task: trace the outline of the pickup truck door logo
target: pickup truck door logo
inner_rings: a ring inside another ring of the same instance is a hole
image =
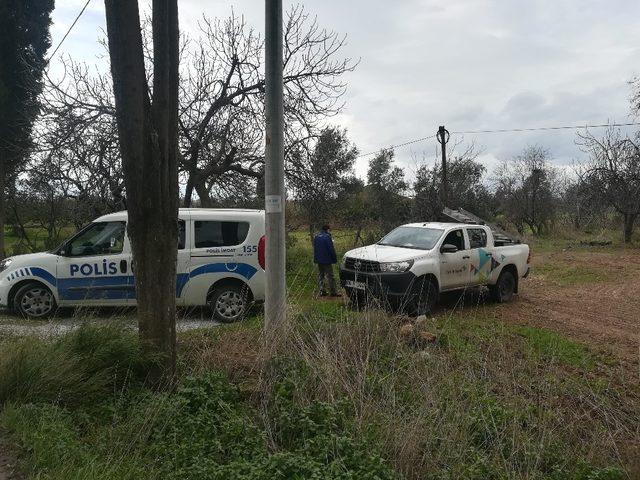
[[[475,275],[481,274],[481,271],[488,262],[490,265],[488,273],[493,272],[497,267],[501,265],[501,262],[499,262],[494,258],[492,254],[483,249],[478,249],[479,255],[479,263],[477,267],[471,263],[471,272]],[[501,255],[501,261],[504,261],[505,257],[504,255]]]

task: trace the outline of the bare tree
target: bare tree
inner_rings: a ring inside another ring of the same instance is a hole
[[[579,143],[590,154],[590,162],[580,171],[580,176],[584,184],[605,203],[613,208],[623,218],[623,231],[625,243],[629,243],[632,238],[635,222],[640,213],[640,143],[637,136],[631,137],[622,134],[619,129],[609,128],[602,138],[597,138],[589,132],[578,135]]]
[[[516,227],[519,233],[524,233],[525,226],[529,228],[533,234],[540,234],[549,230],[555,218],[560,185],[557,172],[551,165],[549,161],[550,155],[546,149],[538,146],[525,148],[522,154],[507,162],[503,163],[496,173],[495,180],[497,185],[495,194],[500,210]]]
[[[576,168],[577,176],[565,178],[565,184],[561,201],[561,208],[571,227],[577,230],[589,230],[596,226],[605,224],[607,214],[611,212],[611,207],[602,201],[595,185],[591,185],[591,179],[581,176],[583,172],[581,167]]]
[[[184,206],[191,206],[195,191],[203,207],[228,202],[237,192],[240,178],[244,197],[248,188],[256,189],[264,171],[264,86],[263,39],[242,19],[233,15],[225,21],[202,19],[199,34],[192,38],[183,35],[180,47],[181,68],[179,90],[179,177],[185,186]],[[292,163],[309,157],[294,154],[319,135],[324,120],[340,111],[346,86],[342,78],[344,73],[353,69],[356,63],[339,56],[346,38],[323,28],[298,5],[291,9],[287,17],[284,34],[286,144],[287,172],[290,177],[301,169]],[[58,139],[48,138],[49,144],[70,145],[69,139],[90,132],[108,132],[113,128],[115,111],[110,78],[81,64],[65,59],[65,77],[55,82],[49,81],[45,96],[49,123],[43,131],[56,130]],[[143,45],[147,67],[146,78],[152,79],[153,52],[148,40],[148,22],[143,22]]]
[[[264,158],[264,88],[263,39],[240,18],[233,16],[223,22],[204,19],[201,25],[202,34],[193,48],[186,47],[181,94],[182,103],[180,111],[182,167],[186,180],[185,205],[190,205],[193,189],[197,193],[203,207],[211,203],[210,193],[215,189],[224,174],[234,172],[255,179],[262,177]],[[309,17],[302,7],[296,6],[289,12],[284,31],[284,66],[286,145],[285,157],[291,162],[301,157],[292,154],[304,145],[309,138],[318,135],[320,122],[337,113],[342,107],[341,97],[346,87],[340,76],[354,68],[354,62],[337,57],[345,42],[345,37],[320,28],[315,19]]]
[[[175,369],[175,306],[177,244],[178,182],[178,139],[177,132],[178,114],[179,38],[177,0],[152,0],[153,63],[152,86],[147,80],[138,5],[137,1],[105,0],[108,38],[116,111],[116,115],[128,202],[128,229],[135,267],[135,282],[140,339],[143,349],[160,355],[162,362],[149,373],[154,382],[174,375]]]

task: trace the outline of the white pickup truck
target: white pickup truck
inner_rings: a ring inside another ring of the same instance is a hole
[[[529,274],[530,252],[528,245],[522,244],[495,246],[491,229],[484,225],[474,225],[459,223],[413,223],[396,228],[375,244],[352,250],[346,253],[341,262],[340,271],[341,284],[353,302],[366,302],[369,297],[377,298],[387,306],[407,311],[412,314],[422,314],[430,312],[438,301],[439,293],[479,286],[488,286],[495,300],[506,303],[518,292],[519,280]]]

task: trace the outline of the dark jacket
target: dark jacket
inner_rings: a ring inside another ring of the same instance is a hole
[[[325,230],[321,230],[314,238],[313,242],[314,256],[314,262],[318,264],[333,264],[337,263],[337,257],[331,235]]]

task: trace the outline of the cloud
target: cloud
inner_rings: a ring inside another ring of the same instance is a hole
[[[326,0],[305,3],[307,10],[317,16],[320,25],[349,36],[344,55],[362,59],[356,71],[347,75],[349,85],[344,113],[330,120],[348,128],[351,137],[363,153],[433,134],[439,125],[446,125],[451,131],[514,128],[629,121],[628,81],[640,67],[640,30],[636,25],[640,12],[640,3],[626,0],[534,0],[527,2],[508,0],[407,0],[392,2],[385,0]],[[480,160],[488,166],[517,154],[528,145],[542,145],[550,150],[556,164],[567,165],[583,155],[574,143],[575,133],[571,131],[506,134],[464,135],[464,141],[473,141],[485,151]],[[193,33],[202,14],[226,17],[233,10],[259,31],[263,31],[264,1],[240,0],[236,2],[180,0],[180,23],[183,30]],[[103,2],[95,1],[61,49],[75,57],[94,62],[100,48],[94,43],[104,25]],[[401,165],[411,165],[416,157],[435,157],[437,144],[433,140],[397,150],[396,157]],[[62,34],[62,25],[69,25],[82,4],[82,0],[74,0],[57,7],[54,13],[54,38]],[[366,173],[367,159],[360,159],[357,168],[359,175]],[[285,1],[285,10],[294,3]]]

